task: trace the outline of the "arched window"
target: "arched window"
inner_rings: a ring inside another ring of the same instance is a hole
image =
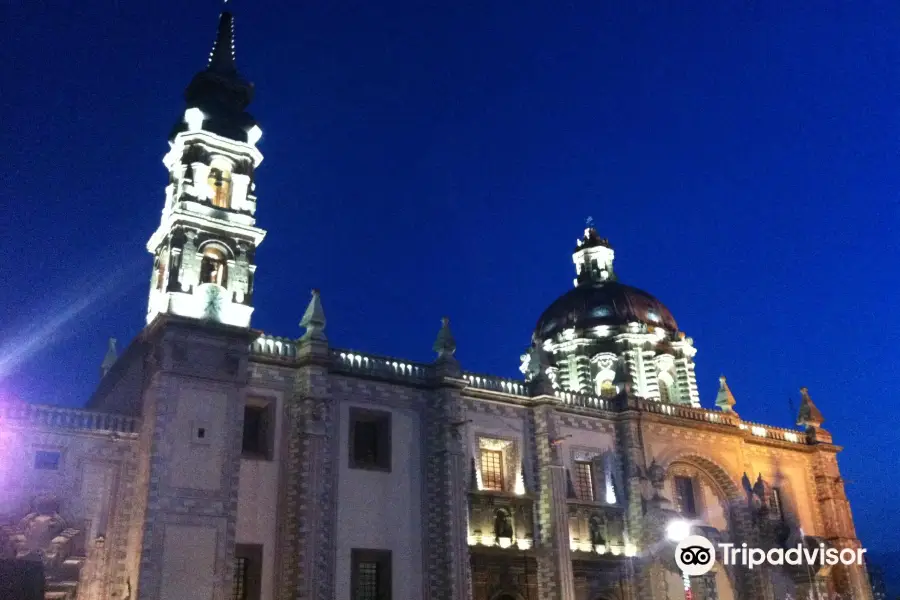
[[[661,377],[658,381],[659,391],[660,397],[660,401],[664,403],[671,403],[671,399],[667,382],[663,379]]]
[[[599,390],[600,396],[603,398],[611,398],[616,396],[617,392],[617,388],[614,383],[610,380],[604,380],[600,383]]]
[[[226,286],[227,280],[227,256],[219,247],[209,245],[203,251],[203,256],[201,264],[201,275],[200,280],[201,284],[212,283],[222,286]]]
[[[782,491],[780,488],[767,486],[767,504],[769,512],[769,516],[774,519],[781,520],[784,518],[784,509]]]
[[[221,167],[212,167],[209,172],[208,183],[212,191],[212,196],[211,201],[214,206],[221,208],[230,208],[231,192],[231,174],[229,170]]]
[[[674,382],[671,376],[667,371],[660,374],[658,381],[658,385],[660,400],[663,403],[672,403],[676,402],[676,399],[674,391]]]

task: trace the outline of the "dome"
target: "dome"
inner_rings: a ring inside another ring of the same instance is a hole
[[[599,325],[623,325],[634,322],[661,327],[673,332],[678,330],[676,321],[669,310],[657,299],[645,291],[611,280],[579,285],[559,298],[546,309],[538,321],[534,335],[535,339],[546,339],[568,328],[587,328]]]

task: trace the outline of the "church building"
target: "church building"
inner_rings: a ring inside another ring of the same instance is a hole
[[[161,221],[146,245],[152,259],[146,328],[119,353],[112,339],[98,387],[83,410],[5,401],[0,407],[0,557],[43,564],[46,599],[89,600],[770,600],[818,598],[871,599],[865,566],[765,566],[752,569],[718,561],[705,576],[683,577],[674,560],[675,543],[688,534],[766,549],[798,546],[860,549],[838,464],[836,446],[807,388],[800,389],[798,428],[785,429],[743,420],[724,376],[712,408],[702,406],[695,375],[696,348],[669,310],[651,294],[623,282],[616,271],[613,246],[589,224],[572,251],[575,283],[540,315],[521,361],[521,380],[481,374],[458,362],[450,320],[435,318],[434,361],[423,363],[332,347],[327,337],[324,296],[313,290],[297,337],[266,334],[251,327],[254,308],[267,302],[254,294],[257,249],[267,235],[257,222],[261,127],[248,111],[254,87],[236,70],[232,14],[223,13],[207,67],[191,80],[163,161],[168,175]],[[562,269],[567,248],[557,249]]]

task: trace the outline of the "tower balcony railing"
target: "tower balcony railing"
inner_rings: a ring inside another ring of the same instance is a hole
[[[38,405],[21,402],[0,402],[0,427],[5,423],[20,424],[25,426],[75,430],[103,433],[134,434],[138,432],[140,424],[139,418],[130,416],[43,405]]]

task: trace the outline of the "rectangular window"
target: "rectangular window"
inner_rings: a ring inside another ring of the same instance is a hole
[[[242,557],[236,557],[235,561],[232,590],[232,600],[247,600],[247,572],[248,568],[247,559]]]
[[[236,544],[235,549],[234,568],[231,593],[231,600],[260,600],[262,563],[262,545]]]
[[[575,480],[576,494],[579,500],[594,501],[594,494],[592,470],[592,463],[585,461],[575,461]]]
[[[351,549],[351,600],[390,600],[392,588],[391,581],[391,551],[375,550]]]
[[[244,409],[244,419],[242,443],[242,456],[248,458],[270,460],[272,453],[272,444],[274,431],[273,422],[273,402],[264,404],[248,403]]]
[[[677,476],[674,479],[674,486],[675,506],[676,510],[686,516],[693,517],[697,515],[696,508],[696,504],[693,479],[689,477]]]
[[[486,490],[503,491],[505,486],[504,485],[503,470],[502,466],[503,462],[503,455],[502,451],[481,449],[481,471],[483,488]]]
[[[772,518],[781,520],[784,516],[781,490],[778,488],[773,488],[770,490],[769,505],[770,514]]]
[[[37,451],[35,457],[34,468],[41,470],[58,470],[60,459],[60,453],[52,451]]]
[[[387,471],[391,471],[391,416],[389,412],[369,410],[351,407],[349,417],[349,468]]]

